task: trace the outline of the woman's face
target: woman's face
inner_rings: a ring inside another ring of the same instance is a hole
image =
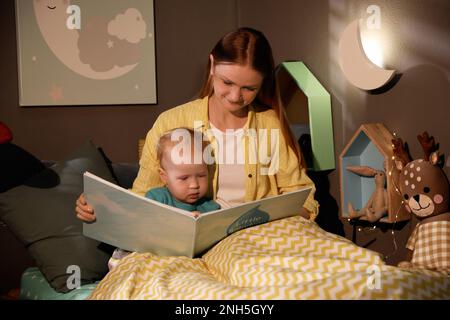
[[[210,72],[213,80],[214,93],[213,94],[222,107],[231,112],[237,112],[247,106],[256,98],[263,81],[263,76],[257,71],[247,65],[225,63],[215,64],[211,55],[211,68]]]

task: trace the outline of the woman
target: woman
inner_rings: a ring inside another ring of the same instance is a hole
[[[159,177],[155,146],[160,136],[169,130],[180,127],[188,127],[200,131],[210,140],[214,150],[216,165],[211,167],[213,179],[212,188],[209,193],[222,207],[226,207],[291,191],[310,185],[314,188],[299,212],[304,218],[315,219],[318,212],[318,204],[314,199],[315,189],[313,183],[306,174],[299,147],[289,128],[281,102],[275,76],[274,63],[270,45],[262,32],[249,28],[241,28],[233,32],[226,34],[214,47],[209,57],[206,79],[201,90],[199,99],[168,110],[160,115],[147,135],[140,162],[140,169],[132,189],[135,193],[143,195],[151,188],[163,185]],[[76,215],[82,220],[88,222],[95,220],[94,212],[82,195],[77,199]],[[263,138],[267,136],[266,132],[271,132],[270,146],[265,145],[269,140]],[[261,147],[265,151],[266,157],[258,158],[261,153]],[[267,149],[271,155],[267,158]]]

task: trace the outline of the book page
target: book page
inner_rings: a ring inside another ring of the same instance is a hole
[[[84,193],[88,203],[95,209],[96,221],[92,223],[84,223],[83,228],[84,235],[126,250],[140,252],[151,252],[162,256],[173,255],[179,255],[192,256],[194,247],[195,219],[186,212],[180,209],[168,206],[135,194],[89,173],[84,174]]]

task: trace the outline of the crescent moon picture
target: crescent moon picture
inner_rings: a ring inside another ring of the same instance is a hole
[[[16,0],[16,19],[19,86],[19,106],[25,106],[128,105],[157,103],[155,30],[153,1],[145,0]]]
[[[80,60],[78,44],[79,36],[79,31],[75,29],[70,29],[66,27],[66,22],[68,15],[65,9],[70,5],[70,1],[66,0],[33,0],[34,11],[38,25],[42,35],[50,49],[60,61],[73,71],[88,78],[99,80],[113,79],[121,76],[127,73],[136,67],[137,63],[135,64],[121,67],[117,66],[113,66],[111,70],[101,72],[93,70],[90,65],[84,63]]]
[[[394,76],[396,71],[384,69],[371,62],[365,53],[362,43],[359,26],[359,20],[355,20],[347,26],[342,35],[339,44],[338,53],[340,66],[348,81],[358,88],[365,90],[373,90],[381,87],[388,83]]]

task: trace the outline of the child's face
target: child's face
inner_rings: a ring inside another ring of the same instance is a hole
[[[170,154],[165,153],[162,163],[164,169],[160,169],[160,175],[161,179],[166,185],[171,194],[179,201],[187,203],[194,203],[206,194],[208,186],[208,172],[207,165],[203,163],[201,164],[174,164],[170,159]]]

